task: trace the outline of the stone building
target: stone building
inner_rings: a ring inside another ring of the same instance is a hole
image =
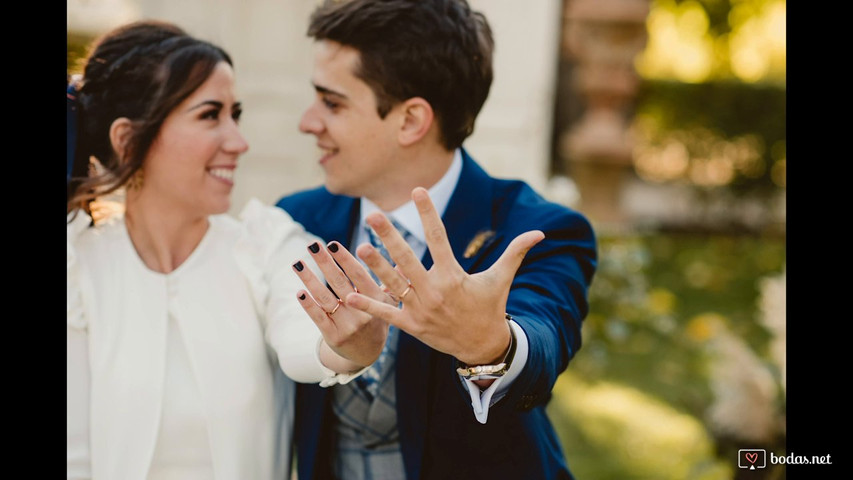
[[[322,183],[322,173],[316,161],[319,155],[312,136],[301,134],[297,129],[300,115],[313,99],[313,90],[309,83],[313,58],[312,42],[305,34],[310,13],[317,4],[318,0],[186,0],[179,2],[160,0],[68,0],[68,31],[93,36],[130,19],[155,18],[173,21],[195,35],[222,45],[234,58],[238,91],[245,107],[241,125],[251,149],[242,157],[236,176],[232,213],[236,213],[253,195],[265,202],[274,202],[284,193]],[[477,121],[475,132],[465,143],[469,151],[493,176],[522,178],[542,191],[548,184],[551,160],[552,122],[560,39],[562,1],[558,0],[519,2],[511,0],[470,0],[472,7],[485,13],[491,24],[496,41],[495,78],[490,95]]]
[[[723,189],[701,199],[690,185],[665,184],[643,181],[636,173],[636,143],[631,134],[632,110],[640,81],[633,63],[647,43],[646,21],[651,0],[538,0],[530,3],[507,0],[468,0],[472,7],[487,14],[496,40],[494,84],[471,137],[464,143],[470,152],[494,176],[523,179],[553,200],[580,209],[603,231],[624,231],[638,226],[689,225],[725,230],[735,224],[759,229],[774,225],[784,230],[785,204],[784,191],[772,199],[732,197]],[[320,0],[184,0],[178,3],[164,0],[67,0],[68,34],[91,38],[118,24],[141,18],[158,18],[176,22],[194,35],[222,44],[235,60],[238,90],[244,104],[243,131],[251,147],[237,170],[232,211],[235,215],[252,195],[268,203],[291,191],[322,183],[314,137],[298,133],[299,118],[314,96],[309,82],[313,55],[312,42],[305,34],[308,17]]]

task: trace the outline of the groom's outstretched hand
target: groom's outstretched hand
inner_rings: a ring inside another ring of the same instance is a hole
[[[369,243],[358,246],[357,254],[382,282],[385,291],[402,302],[402,308],[398,308],[390,302],[377,300],[376,296],[361,290],[348,292],[342,298],[346,306],[395,325],[434,349],[453,356],[467,365],[490,365],[500,362],[510,345],[511,333],[506,318],[506,303],[512,281],[526,253],[545,236],[538,230],[526,232],[513,239],[499,259],[487,270],[471,275],[464,271],[455,258],[444,226],[426,190],[418,187],[411,193],[421,218],[428,247],[434,262],[428,271],[399,233],[382,213],[376,212],[365,219],[381,239],[395,263],[395,268]]]

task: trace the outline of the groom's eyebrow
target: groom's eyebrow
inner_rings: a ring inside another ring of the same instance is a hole
[[[333,90],[326,87],[312,83],[315,89],[318,93],[335,95],[336,96],[346,99],[348,97],[342,93]]]

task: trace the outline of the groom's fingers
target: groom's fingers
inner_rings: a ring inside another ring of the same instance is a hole
[[[487,271],[492,274],[499,284],[509,286],[524,258],[531,248],[545,238],[544,233],[538,230],[533,230],[521,234],[513,239],[499,258]]]
[[[388,219],[385,215],[379,212],[374,212],[367,216],[365,220],[368,225],[374,230],[381,240],[400,272],[414,283],[416,282],[423,283],[426,278],[426,270],[407,242],[405,241],[400,233]],[[374,271],[379,277],[378,272]]]
[[[363,265],[346,249],[339,242],[333,241],[326,246],[334,259],[355,287],[357,291],[375,299],[390,300],[373,279]],[[346,295],[341,295],[342,299]]]
[[[416,206],[421,219],[428,248],[433,259],[435,265],[442,266],[459,265],[455,258],[447,236],[446,229],[428,194],[427,190],[421,187],[417,187],[412,192],[412,198]]]
[[[357,250],[357,254],[373,272],[377,277],[386,291],[390,294],[394,294],[398,295],[405,291],[408,285],[407,279],[399,272],[399,266],[393,268],[376,248],[369,244],[361,244]],[[396,306],[397,301],[387,303]],[[414,279],[410,280],[414,283]]]
[[[404,330],[408,330],[408,325],[405,321],[400,309],[382,302],[377,301],[359,293],[351,293],[343,300],[346,306],[362,311],[369,314],[374,318],[380,319],[388,323]]]

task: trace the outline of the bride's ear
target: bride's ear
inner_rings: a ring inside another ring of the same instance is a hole
[[[120,164],[122,163],[125,153],[127,145],[133,130],[132,123],[127,117],[120,117],[112,122],[109,132],[109,136],[113,150],[116,154]]]

